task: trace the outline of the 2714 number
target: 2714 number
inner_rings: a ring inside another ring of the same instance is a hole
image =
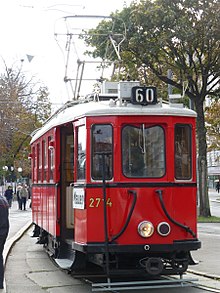
[[[89,200],[89,207],[92,208],[98,208],[103,200],[102,198],[98,197],[91,197]],[[107,206],[112,207],[112,202],[110,198],[107,198],[106,203]]]

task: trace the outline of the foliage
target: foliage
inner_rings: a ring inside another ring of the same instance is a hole
[[[194,104],[197,116],[198,158],[200,206],[200,214],[204,216],[209,216],[210,212],[207,188],[207,161],[206,157],[207,149],[205,121],[203,106],[206,96],[218,96],[220,91],[220,73],[219,69],[220,65],[220,6],[218,0],[157,0],[153,1],[147,0],[135,1],[128,7],[119,12],[114,12],[112,22],[108,22],[102,21],[94,31],[91,37],[85,39],[86,44],[94,48],[94,51],[89,53],[95,56],[105,57],[106,51],[106,43],[104,44],[103,36],[95,34],[96,30],[102,30],[111,33],[114,22],[114,30],[123,32],[122,21],[116,23],[115,19],[123,20],[127,28],[126,39],[121,45],[121,56],[122,60],[120,65],[127,74],[134,78],[138,77],[144,83],[148,82],[148,78],[143,78],[142,72],[148,73],[148,77],[152,75],[162,82],[172,85],[178,92],[186,95]],[[174,76],[170,79],[167,75],[167,69],[172,70]],[[109,59],[113,60],[115,56],[111,55]]]
[[[147,72],[148,77],[152,73],[161,80],[174,86],[182,92],[184,80],[188,82],[188,88],[186,93],[190,98],[195,99],[205,90],[208,95],[216,95],[219,91],[219,87],[217,87],[219,79],[219,35],[220,31],[219,26],[219,6],[218,1],[214,0],[209,1],[187,0],[159,0],[155,1],[145,0],[138,2],[133,2],[130,7],[125,8],[120,12],[113,14],[113,21],[102,21],[97,28],[90,31],[91,35],[84,38],[87,44],[94,47],[94,50],[88,53],[94,57],[100,56],[104,58],[106,54],[106,47],[105,34],[100,35],[99,32],[112,33],[112,27],[114,27],[114,31],[123,33],[124,28],[121,21],[115,20],[123,20],[127,28],[126,35],[126,39],[121,45],[121,55],[124,74],[128,74],[133,79],[139,78],[145,82],[142,72]],[[167,77],[167,70],[172,69],[174,76],[172,80]],[[114,60],[117,55],[111,54],[108,59]],[[108,44],[108,51],[112,52],[111,44]]]
[[[50,114],[51,110],[51,106],[48,100],[48,91],[46,87],[40,86],[32,79],[27,80],[21,69],[22,68],[9,68],[5,63],[5,73],[1,74],[0,79],[0,101],[1,105],[0,114],[0,136],[1,140],[0,153],[1,158],[0,163],[0,174],[13,179],[16,177],[17,168],[21,167],[23,171],[22,175],[28,177],[30,170],[30,164],[28,160],[28,155],[30,151],[29,143],[31,138],[31,134],[35,129],[40,127],[42,123]],[[8,171],[2,171],[2,167],[7,166],[9,167]],[[13,165],[14,170],[10,169]]]
[[[207,127],[206,125],[207,131],[207,135],[209,138],[209,150],[220,150],[220,114],[219,116],[220,110],[220,102],[218,99],[214,99],[213,101],[212,99],[210,106],[206,108],[206,117]]]

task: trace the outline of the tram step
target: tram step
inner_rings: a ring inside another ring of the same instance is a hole
[[[66,270],[70,270],[71,267],[73,263],[74,262],[69,259],[57,258],[58,259],[54,259],[54,260],[60,268]]]

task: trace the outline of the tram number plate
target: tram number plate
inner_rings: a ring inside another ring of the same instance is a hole
[[[145,87],[137,86],[132,88],[132,94],[131,101],[133,104],[148,105],[153,105],[157,103],[157,96],[156,87]]]
[[[78,209],[84,209],[85,207],[85,190],[82,188],[77,188],[73,189],[73,208]]]

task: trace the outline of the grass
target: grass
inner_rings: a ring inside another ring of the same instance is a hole
[[[218,217],[213,216],[209,217],[206,217],[198,216],[198,223],[220,223],[220,218]]]

